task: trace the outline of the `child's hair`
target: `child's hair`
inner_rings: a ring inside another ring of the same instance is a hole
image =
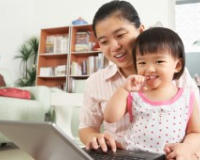
[[[119,12],[119,16],[129,21],[129,22],[134,24],[136,28],[139,28],[141,24],[139,16],[136,10],[131,3],[124,1],[118,0],[114,0],[110,2],[108,2],[106,3],[99,8],[95,15],[93,19],[93,30],[96,37],[96,25],[99,21],[103,20],[108,17],[114,14],[115,13]]]
[[[149,29],[148,29],[140,34],[137,38],[133,45],[133,53],[132,51],[134,63],[137,71],[136,60],[136,55],[140,54],[141,55],[158,53],[163,51],[167,51],[175,58],[181,59],[182,63],[182,68],[179,73],[175,73],[173,79],[179,79],[179,78],[182,74],[184,70],[185,64],[185,57],[184,46],[182,41],[178,34],[171,30],[167,28],[161,27],[153,27]]]

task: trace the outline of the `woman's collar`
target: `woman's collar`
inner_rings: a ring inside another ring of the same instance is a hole
[[[119,75],[123,78],[125,79],[124,75],[123,74],[117,66],[116,64],[111,64],[108,66],[108,70],[105,75],[105,80],[111,79],[113,77],[118,74]]]

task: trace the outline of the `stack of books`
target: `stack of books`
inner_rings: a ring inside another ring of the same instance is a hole
[[[40,76],[45,77],[49,77],[54,76],[54,68],[52,67],[41,67],[40,70]]]
[[[46,53],[52,53],[56,54],[56,53],[58,54],[63,53],[67,53],[68,51],[68,34],[63,34],[61,35],[53,35],[47,36],[46,43]]]
[[[102,53],[99,53],[98,56],[90,56],[85,60],[81,62],[83,63],[78,63],[73,61],[71,67],[71,75],[74,76],[80,76],[84,75],[88,76],[92,73],[95,72],[100,69],[104,68],[104,57]]]
[[[60,65],[58,66],[57,66],[54,68],[55,76],[65,76],[66,74],[66,65]]]
[[[89,32],[77,32],[76,35],[75,51],[76,52],[87,51],[91,50],[91,46],[89,40],[90,35]]]
[[[40,76],[44,77],[48,77],[61,76],[66,76],[66,65],[57,65],[59,66],[51,67],[41,67],[40,70]]]

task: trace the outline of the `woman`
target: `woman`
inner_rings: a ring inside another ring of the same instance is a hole
[[[117,88],[122,85],[126,78],[130,75],[137,73],[133,67],[133,59],[131,53],[131,45],[135,40],[138,35],[144,30],[144,28],[140,21],[138,14],[134,7],[129,3],[125,1],[112,1],[105,4],[97,11],[93,20],[93,29],[100,46],[100,48],[106,58],[114,63],[113,65],[110,65],[104,69],[99,71],[94,74],[87,80],[86,89],[84,96],[84,104],[81,110],[80,119],[80,130],[79,132],[81,141],[86,145],[86,148],[91,149],[91,148],[95,149],[102,148],[102,150],[106,152],[109,145],[115,153],[117,147],[118,148],[122,147],[117,141],[124,133],[129,123],[129,119],[128,114],[118,122],[110,124],[103,121],[103,112],[107,102]],[[177,86],[192,87],[195,91],[196,97],[199,97],[198,88],[192,80],[186,69],[183,75],[177,83]],[[104,127],[104,132],[100,134],[100,129],[102,122]]]

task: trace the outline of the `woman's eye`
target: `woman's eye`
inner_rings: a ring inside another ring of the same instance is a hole
[[[141,65],[147,64],[144,62],[139,62],[136,64]]]
[[[106,45],[107,43],[107,41],[100,41],[99,43],[102,45]]]
[[[122,34],[118,34],[117,37],[118,38],[123,38],[126,33],[120,33]]]
[[[123,34],[121,34],[116,36],[119,38],[123,37]]]

